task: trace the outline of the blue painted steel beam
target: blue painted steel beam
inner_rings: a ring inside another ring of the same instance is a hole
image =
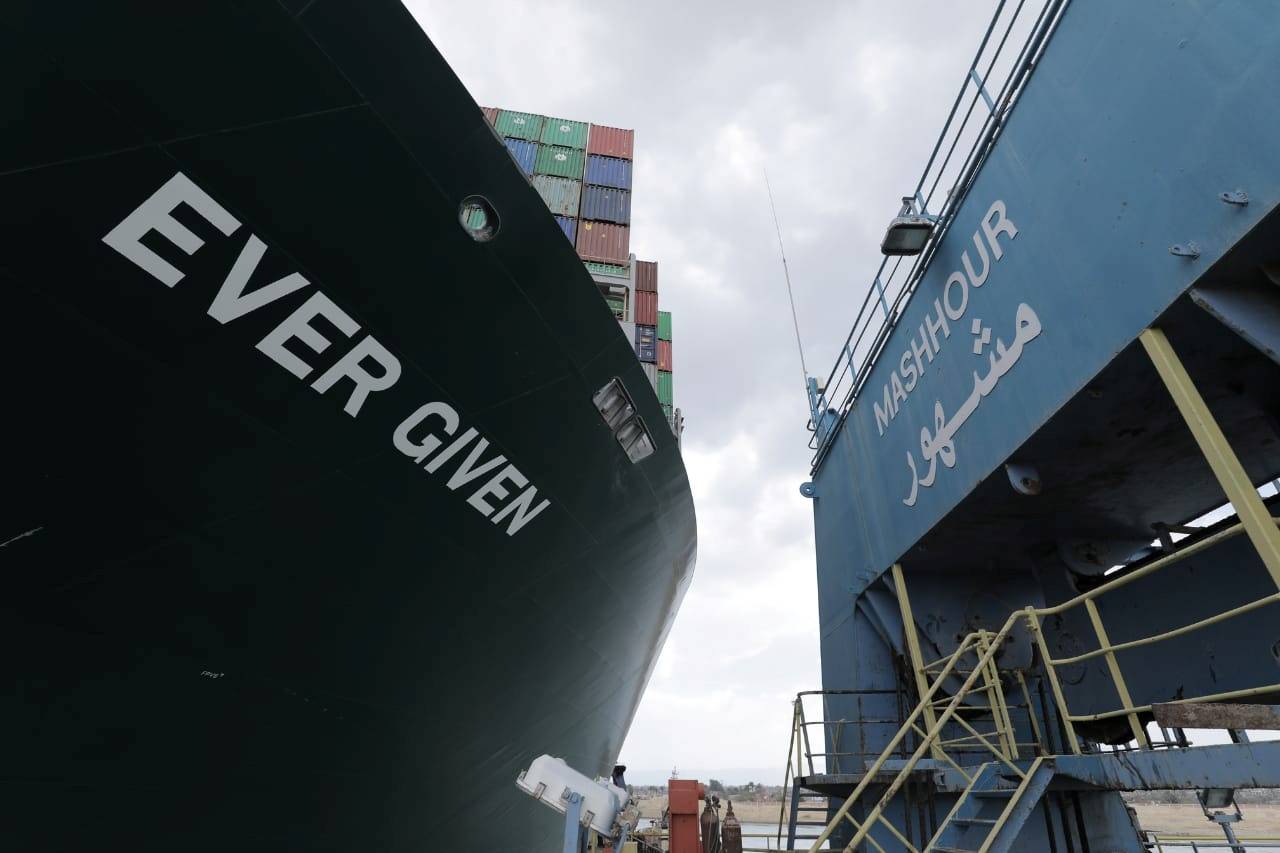
[[[1280,742],[1229,744],[1180,749],[1123,752],[1075,756],[1059,756],[1054,759],[1059,782],[1069,779],[1095,787],[1113,790],[1148,790],[1193,789],[1210,787],[1233,788],[1280,788]]]

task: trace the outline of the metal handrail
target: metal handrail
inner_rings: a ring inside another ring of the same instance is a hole
[[[1072,724],[1121,717],[1128,717],[1136,741],[1144,748],[1149,746],[1144,728],[1136,716],[1151,711],[1150,704],[1136,706],[1129,697],[1126,684],[1115,657],[1115,652],[1150,645],[1198,630],[1280,600],[1280,595],[1272,594],[1177,628],[1113,645],[1108,639],[1095,603],[1100,596],[1183,560],[1212,546],[1245,532],[1244,522],[1237,523],[1188,545],[1173,553],[1119,576],[1108,582],[1059,604],[1042,608],[1028,608],[1010,616],[1011,621],[1023,614],[1035,638],[1074,752],[1080,752]],[[1100,645],[1087,657],[1105,657],[1121,704],[1118,710],[1086,715],[1071,715],[1057,680],[1056,667],[1073,662],[1080,656],[1056,659],[1050,654],[1039,624],[1041,617],[1057,615],[1081,605],[1087,607]],[[1172,703],[1222,701],[1280,691],[1280,683],[1224,692],[1211,695],[1172,700]],[[1280,519],[1273,518],[1272,523],[1280,523]]]
[[[1009,15],[1004,15],[1009,0],[999,1],[914,190],[914,196],[924,214],[942,188],[946,189],[931,237],[901,278],[903,258],[884,258],[877,269],[839,354],[816,401],[808,427],[813,433],[808,445],[813,451],[812,468],[818,467],[839,424],[843,421],[916,288],[1006,122],[1069,0],[1038,0],[1039,10],[1001,82],[998,93],[992,98],[989,84],[1029,0],[1018,0]],[[969,132],[970,120],[979,101],[986,102],[988,112],[973,134],[962,164],[952,169],[953,156]],[[1003,32],[993,46],[992,38],[1003,21]],[[969,92],[968,108],[960,115]]]
[[[813,758],[836,758],[839,766],[839,758],[877,756],[880,752],[867,750],[854,752],[839,751],[839,742],[843,727],[850,725],[860,726],[864,724],[897,726],[901,724],[901,718],[867,718],[861,717],[857,720],[825,720],[826,705],[824,700],[828,696],[902,696],[899,688],[853,688],[843,689],[824,689],[799,691],[793,703],[792,726],[788,747],[787,768],[782,789],[782,803],[779,814],[776,841],[781,847],[784,828],[788,823],[786,819],[788,795],[797,779],[805,775],[801,772],[807,765],[810,776],[816,772]],[[807,734],[808,728],[821,725],[824,747],[826,743],[827,727],[836,726],[835,742],[836,750],[819,752],[813,750]],[[824,698],[823,710],[824,720],[805,720],[803,699],[811,696],[820,696]]]
[[[1247,530],[1244,521],[1239,522],[1056,605],[1037,608],[1031,606],[1012,612],[997,633],[981,630],[967,634],[953,653],[940,661],[942,669],[924,691],[916,707],[830,821],[810,850],[816,853],[843,821],[851,823],[856,831],[846,851],[863,841],[879,846],[868,833],[875,823],[887,824],[882,815],[923,756],[931,750],[950,761],[940,749],[949,743],[941,735],[948,724],[955,722],[972,735],[964,741],[975,739],[1025,782],[1030,775],[1010,761],[1017,756],[1004,741],[998,747],[956,714],[967,695],[978,690],[990,689],[996,654],[1015,627],[1023,620],[1033,636],[1073,753],[1082,754],[1073,723],[1127,716],[1140,749],[1152,748],[1137,714],[1151,712],[1151,704],[1134,704],[1114,654],[1118,650],[1154,644],[1246,613],[1280,599],[1275,593],[1178,628],[1118,644],[1110,643],[1095,601],[1101,596],[1185,559]],[[1079,658],[1053,659],[1039,623],[1042,617],[1057,615],[1078,606],[1086,606],[1100,644],[1091,657],[1105,656],[1121,707],[1116,710],[1087,715],[1071,715],[1054,668]],[[919,745],[860,824],[850,815],[851,809],[905,737],[912,730],[921,737]],[[922,732],[916,720],[936,703],[934,698],[945,681],[956,676],[960,659],[971,652],[979,659],[932,725]],[[1223,701],[1280,691],[1280,683],[1172,700],[1171,704]],[[1009,719],[1003,694],[995,690],[989,694],[998,734]],[[889,828],[908,850],[916,850],[902,839],[894,828]],[[976,687],[980,674],[986,679],[984,688]],[[1014,740],[1010,722],[1003,730]],[[1003,823],[1003,818],[990,831],[994,832]],[[1271,518],[1273,524],[1280,524],[1280,518]]]

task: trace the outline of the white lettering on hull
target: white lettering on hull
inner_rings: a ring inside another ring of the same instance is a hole
[[[969,290],[981,288],[986,282],[993,263],[988,256],[988,246],[996,263],[1005,255],[997,237],[1003,234],[1010,240],[1017,236],[1018,228],[1007,216],[1005,203],[997,199],[990,207],[972,239],[980,260],[981,272],[976,272],[968,248],[961,254],[962,270],[956,270],[947,277],[941,297],[934,300],[933,309],[922,322],[883,388],[881,400],[872,404],[878,435],[882,436],[905,402],[907,397],[925,375],[925,364],[932,363],[944,340],[950,337],[949,321],[956,322],[963,317],[969,304]]]
[[[951,334],[952,324],[962,330],[972,291],[985,286],[994,267],[1006,254],[999,237],[1012,241],[1018,234],[1018,227],[1008,217],[1004,201],[995,200],[972,235],[973,246],[962,251],[960,267],[946,277],[940,296],[935,298],[886,381],[879,396],[871,402],[878,435],[883,436],[916,388],[924,384],[927,365],[932,363]],[[921,428],[919,446],[924,465],[922,476],[913,451],[907,451],[907,464],[911,477],[910,491],[902,503],[914,508],[922,490],[935,484],[939,459],[947,469],[956,466],[955,435],[987,395],[993,392],[1000,378],[1016,365],[1026,345],[1041,334],[1041,321],[1032,307],[1021,303],[1016,310],[1014,342],[1008,346],[998,337],[987,359],[990,365],[984,377],[975,369],[971,393],[948,419],[940,398],[934,401],[932,428]],[[975,317],[970,328],[975,338],[972,351],[981,358],[991,341],[992,330]]]
[[[420,407],[397,426],[392,437],[393,447],[432,474],[475,442],[444,483],[450,491],[482,481],[465,503],[496,525],[507,519],[506,535],[513,536],[551,505],[548,499],[537,500],[538,488],[501,452],[484,458],[490,442],[471,426],[446,446],[444,437],[453,437],[461,424],[458,412],[446,403],[433,401]],[[184,174],[178,172],[102,238],[105,243],[170,289],[183,280],[186,274],[141,242],[145,235],[155,232],[191,257],[206,242],[172,216],[179,205],[186,205],[228,238],[241,228],[241,223]],[[299,343],[319,357],[335,344],[311,323],[321,317],[347,339],[355,339],[361,325],[318,288],[257,344],[256,348],[292,375],[304,381],[320,367],[297,355]],[[401,377],[401,362],[371,334],[364,334],[322,371],[310,386],[322,396],[346,379],[352,385],[342,409],[353,419],[359,415],[370,396],[393,387]],[[307,278],[296,272],[245,293],[268,247],[251,233],[208,308],[208,315],[224,326],[311,285]],[[417,442],[411,437],[425,428],[426,432]]]

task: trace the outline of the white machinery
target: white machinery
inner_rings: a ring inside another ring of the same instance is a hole
[[[575,853],[582,848],[585,830],[592,830],[621,846],[634,826],[635,816],[627,811],[629,796],[627,791],[603,777],[592,779],[567,765],[563,759],[544,754],[535,759],[527,770],[521,772],[516,781],[519,788],[566,817],[565,852]]]

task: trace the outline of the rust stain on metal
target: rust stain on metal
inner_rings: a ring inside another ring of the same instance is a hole
[[[629,227],[595,221],[582,221],[579,226],[577,245],[578,254],[585,260],[607,263],[624,264],[628,262],[629,254]],[[644,321],[649,325],[656,325],[656,312],[653,321]]]
[[[1211,703],[1167,703],[1152,705],[1152,710],[1157,722],[1166,727],[1224,729],[1280,730],[1280,706],[1255,704]]]
[[[594,124],[590,126],[587,148],[587,153],[627,159],[633,159],[634,130],[615,128]]]
[[[647,292],[656,292],[658,288],[657,262],[636,261],[636,284],[637,290]]]

